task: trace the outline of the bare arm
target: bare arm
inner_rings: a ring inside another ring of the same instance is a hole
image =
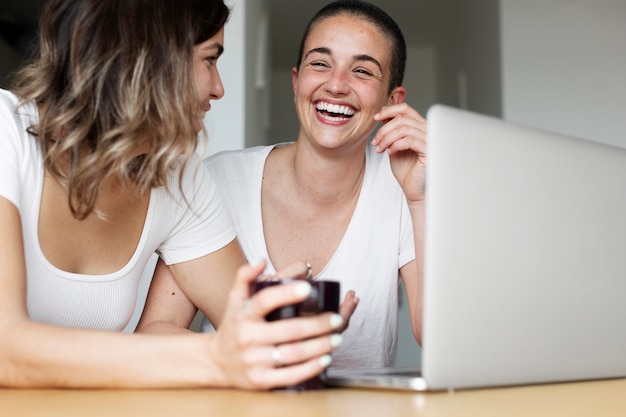
[[[153,279],[141,319],[135,332],[148,333],[186,333],[198,309],[189,297],[195,298],[199,304],[208,300],[211,294],[218,294],[211,287],[212,282],[207,279],[199,278],[200,281],[204,281],[206,287],[183,291],[178,284],[172,268],[167,266],[163,261],[159,260],[156,267]],[[349,291],[340,307],[339,313],[343,317],[344,325],[341,331],[345,330],[348,326],[350,318],[357,306],[359,300],[353,291]],[[296,263],[277,273],[277,277],[287,278],[296,277],[304,277],[307,271],[303,264]],[[226,298],[225,294],[224,297],[199,308],[208,318],[210,309],[217,309],[216,313],[221,313],[220,305],[224,305]],[[237,253],[238,245],[234,241],[221,257],[223,265],[234,261],[226,259],[230,256],[238,257],[232,253]],[[210,321],[216,328],[219,324],[219,318],[215,318]],[[190,291],[194,291],[195,297],[185,295]],[[203,293],[207,294],[207,298],[199,295]],[[221,275],[220,278],[227,277],[232,275]],[[200,268],[200,272],[208,270]]]
[[[238,242],[234,240],[224,248],[198,259],[188,262],[167,266],[162,260],[158,261],[148,295],[142,316],[136,330],[137,332],[168,333],[185,332],[189,326],[199,308],[216,327],[220,324],[226,305],[228,292],[232,285],[232,280],[237,270],[245,261]]]
[[[406,292],[414,337],[418,344],[422,346],[423,301],[424,270],[423,268],[424,260],[424,209],[423,204],[417,204],[410,208],[413,226],[414,243],[416,255],[415,261],[410,262],[401,268],[400,272]]]
[[[135,330],[139,333],[186,333],[194,317],[198,310],[177,284],[172,272],[168,266],[160,259],[157,263],[141,318]]]
[[[119,333],[77,330],[57,327],[32,322],[29,318],[26,306],[26,274],[20,217],[16,207],[0,196],[0,253],[2,257],[0,272],[1,291],[0,298],[0,385],[29,387],[52,386],[77,387],[146,386],[198,384],[207,377],[182,362],[195,360],[177,354],[176,351],[187,350],[197,361],[206,362],[200,340],[154,337],[133,337]]]
[[[294,384],[312,377],[328,365],[327,355],[333,348],[330,333],[342,324],[331,314],[266,323],[263,316],[277,307],[302,301],[308,295],[295,285],[287,285],[265,290],[249,299],[253,314],[245,314],[243,302],[249,297],[248,286],[264,268],[263,264],[242,267],[237,271],[235,284],[223,302],[227,304],[223,314],[219,313],[214,317],[222,322],[218,334],[145,335],[63,328],[34,322],[28,316],[26,304],[26,273],[19,213],[14,205],[0,196],[0,296],[0,386],[15,387],[134,387],[191,387],[206,386],[263,389]],[[276,345],[280,347],[285,367],[275,368],[271,358]]]
[[[424,253],[424,224],[426,153],[426,137],[427,129],[426,120],[415,110],[408,105],[402,102],[404,98],[404,90],[400,87],[392,105],[384,107],[375,117],[383,122],[383,126],[379,129],[373,140],[373,144],[378,147],[378,152],[389,151],[391,167],[395,177],[402,188],[408,204],[412,222],[415,250],[415,261],[404,266],[400,272],[406,289],[413,332],[416,340],[421,346],[422,342],[423,293],[424,273],[423,269]]]

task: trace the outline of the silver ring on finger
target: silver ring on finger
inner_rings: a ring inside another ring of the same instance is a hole
[[[273,351],[272,354],[272,358],[273,364],[275,368],[279,368],[283,366],[284,365],[282,357],[280,350],[278,346],[275,346]]]
[[[311,264],[307,262],[306,265],[307,269],[307,273],[305,277],[306,280],[309,280],[313,277]]]

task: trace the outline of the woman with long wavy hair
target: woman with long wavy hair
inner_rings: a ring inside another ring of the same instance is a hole
[[[333,327],[341,327],[340,318],[331,314],[269,324],[258,317],[274,308],[303,300],[311,289],[308,283],[281,286],[250,297],[248,286],[263,270],[264,262],[246,266],[231,222],[216,194],[215,184],[195,152],[204,115],[224,91],[216,65],[224,47],[224,27],[230,12],[221,0],[50,0],[41,14],[38,54],[17,76],[12,91],[0,90],[0,387],[150,387],[213,386],[261,389],[293,384],[312,377],[328,365]],[[215,334],[128,334],[122,332],[131,318],[143,269],[154,252],[170,267],[179,286],[219,329]],[[293,349],[292,362],[275,367],[276,345],[287,343]],[[294,274],[304,268],[294,263]]]

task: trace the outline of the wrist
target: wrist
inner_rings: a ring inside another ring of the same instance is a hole
[[[414,200],[408,200],[407,198],[407,204],[412,213],[414,211],[419,212],[423,212],[425,209],[425,205],[426,203],[424,199]]]
[[[225,370],[220,361],[221,356],[218,347],[217,336],[216,332],[211,334],[203,334],[198,337],[201,341],[200,346],[196,351],[199,356],[199,361],[203,365],[197,368],[201,370],[202,374],[200,376],[203,380],[203,385],[206,386],[227,388],[232,386]]]

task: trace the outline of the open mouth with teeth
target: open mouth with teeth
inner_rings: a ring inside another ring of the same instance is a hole
[[[318,102],[316,105],[316,109],[318,113],[325,119],[331,121],[340,121],[345,120],[351,118],[355,114],[355,110],[352,108],[344,105],[340,105],[332,104],[324,102]]]

